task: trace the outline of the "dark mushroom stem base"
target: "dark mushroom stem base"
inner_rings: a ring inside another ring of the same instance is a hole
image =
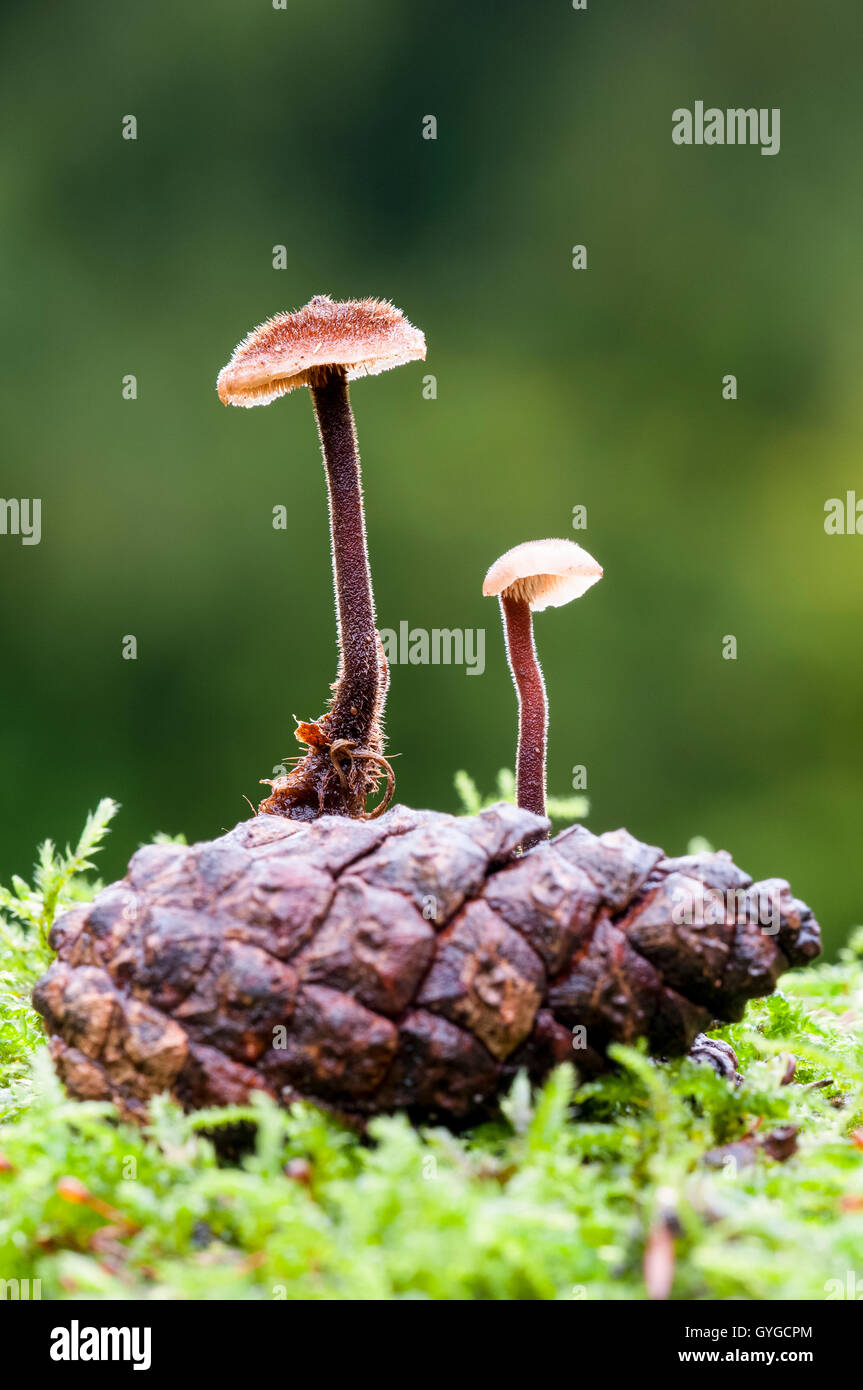
[[[270,782],[273,793],[260,804],[259,811],[307,821],[323,814],[365,815],[366,798],[376,790],[383,772],[387,777],[387,793],[381,810],[390,802],[394,785],[393,771],[383,755],[382,718],[388,678],[386,661],[375,625],[374,603],[366,539],[359,454],[344,370],[325,368],[311,388],[328,483],[334,579],[337,606],[340,664],[329,709],[320,719],[299,725],[296,735],[309,751],[288,774]]]
[[[535,648],[531,610],[528,601],[504,593],[500,600],[509,663],[519,701],[519,731],[517,755],[517,802],[520,809],[545,817],[547,713],[547,701],[543,676]],[[522,848],[528,848],[546,836],[543,831],[527,837]]]

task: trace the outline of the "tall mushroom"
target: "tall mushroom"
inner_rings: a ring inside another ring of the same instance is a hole
[[[522,543],[503,554],[488,570],[483,585],[483,595],[499,597],[508,660],[519,700],[519,729],[517,759],[517,802],[521,808],[542,816],[546,814],[546,747],[548,716],[545,686],[534,642],[532,613],[561,606],[580,596],[602,577],[603,571],[595,559],[577,544],[564,539],[546,539]],[[525,841],[525,849],[542,837],[536,834]]]
[[[389,780],[387,803],[392,792],[392,771],[383,756],[382,719],[388,672],[376,625],[363,507],[360,463],[347,383],[426,356],[425,338],[391,303],[373,300],[335,302],[327,296],[317,296],[297,312],[280,314],[257,327],[239,344],[218,377],[217,390],[223,403],[246,407],[265,405],[300,386],[308,386],[312,395],[328,483],[332,551],[340,659],[329,710],[319,719],[299,724],[295,735],[309,750],[289,773],[267,782],[273,790],[259,810],[307,821],[325,813],[364,816],[365,801],[385,769]]]

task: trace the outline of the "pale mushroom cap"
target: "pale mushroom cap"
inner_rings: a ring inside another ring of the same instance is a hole
[[[426,351],[425,337],[391,303],[371,299],[337,302],[326,296],[317,296],[296,312],[279,314],[258,326],[237,346],[228,364],[220,372],[217,383],[218,396],[226,404],[249,407],[268,403],[298,387],[312,385],[323,367],[344,367],[348,379],[377,374],[412,360],[425,360]]]
[[[509,550],[491,565],[483,582],[483,595],[488,596],[507,596],[527,601],[532,611],[541,611],[549,607],[559,607],[582,595],[602,577],[603,570],[594,558],[580,546],[566,539],[545,539],[522,543]]]

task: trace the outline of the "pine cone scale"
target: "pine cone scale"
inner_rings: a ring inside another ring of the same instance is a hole
[[[469,903],[439,936],[433,965],[418,996],[418,1004],[442,1015],[474,1035],[498,1061],[505,1060],[529,1035],[545,988],[545,972],[542,962],[517,931],[507,925],[484,901]]]
[[[435,933],[406,895],[386,889],[372,888],[361,879],[345,875],[336,889],[329,915],[317,935],[293,960],[302,980],[327,985],[352,994],[361,1004],[386,1016],[398,1016],[412,1000],[434,954]]]

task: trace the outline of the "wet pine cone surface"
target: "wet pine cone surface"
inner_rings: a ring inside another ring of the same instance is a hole
[[[584,1074],[603,1068],[606,1044],[645,1036],[658,1055],[680,1053],[717,1020],[737,1020],[750,998],[771,992],[780,973],[819,954],[819,925],[781,879],[754,884],[724,852],[671,859],[620,829],[597,837],[578,825],[520,855],[520,841],[546,822],[503,802],[473,817],[460,817],[396,807],[372,823],[329,816],[307,823],[261,814],[209,843],[148,846],[134,854],[125,878],[57,919],[50,937],[58,957],[36,987],[33,1002],[44,1018],[55,1064],[70,1094],[81,1099],[111,1099],[127,1118],[144,1119],[149,1098],[168,1090],[187,1108],[241,1102],[258,1089],[286,1103],[305,1098],[360,1124],[372,1114],[406,1108],[414,1117],[463,1123],[494,1112],[496,1099],[522,1066],[537,1080],[559,1061],[573,1060]],[[766,892],[779,904],[778,924],[765,932],[754,907]],[[687,900],[708,904],[681,925],[675,904]]]

